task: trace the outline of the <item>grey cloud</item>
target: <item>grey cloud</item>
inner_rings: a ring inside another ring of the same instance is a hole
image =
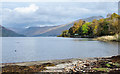
[[[83,18],[96,15],[96,16],[99,15],[105,15],[110,12],[112,7],[113,6],[109,7],[111,5],[106,6],[106,8],[105,9],[101,9],[100,5],[104,5],[104,3],[102,4],[98,4],[92,5],[95,3],[93,2],[94,3],[89,3],[78,5],[81,3],[75,3],[77,4],[73,3],[73,4],[68,3],[68,4],[66,3],[62,4],[62,3],[58,5],[57,4],[53,5],[50,5],[46,6],[47,4],[44,6],[45,5],[41,5],[43,6],[34,4],[30,7],[31,6],[23,7],[16,7],[12,9],[8,8],[3,8],[3,15],[2,13],[3,19],[3,25],[10,27],[10,26],[13,27],[17,27],[15,26],[21,27],[22,25],[22,27],[38,25],[40,24],[41,25],[56,25],[65,24],[73,21],[80,18]],[[82,5],[86,5],[84,6]],[[35,9],[36,7],[36,11]],[[16,9],[18,10],[15,10]],[[106,9],[108,10],[105,10]]]

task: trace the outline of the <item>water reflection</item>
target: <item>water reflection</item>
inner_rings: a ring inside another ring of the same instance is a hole
[[[93,41],[92,38],[74,38],[76,39],[72,39],[75,41]]]

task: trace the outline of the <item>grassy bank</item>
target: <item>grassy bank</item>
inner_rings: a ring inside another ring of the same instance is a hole
[[[103,36],[95,38],[93,40],[106,41],[113,41],[120,42],[120,34],[116,34],[112,36]]]

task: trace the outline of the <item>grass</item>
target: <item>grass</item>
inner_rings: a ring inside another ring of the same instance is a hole
[[[118,35],[118,41],[120,41],[120,32]]]
[[[120,64],[116,63],[112,64],[118,67],[120,67]]]
[[[106,64],[107,67],[111,67],[111,65],[110,64]]]
[[[110,71],[106,68],[93,68],[93,70],[102,71],[108,72]]]

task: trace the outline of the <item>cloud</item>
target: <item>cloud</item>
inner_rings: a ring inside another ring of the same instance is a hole
[[[88,17],[93,16],[105,15],[110,12],[110,13],[113,12],[118,12],[116,11],[111,11],[112,8],[116,8],[114,6],[110,6],[111,4],[107,3],[110,5],[106,6],[108,4],[100,3],[102,4],[91,3],[87,2],[89,3],[81,3],[83,4],[79,3],[53,3],[49,4],[51,3],[35,4],[36,3],[32,4],[27,5],[29,6],[24,6],[24,5],[19,7],[17,6],[13,7],[15,8],[11,8],[7,7],[3,8],[2,12],[2,17],[3,25],[9,27],[20,27],[35,26],[40,24],[41,25],[59,25],[69,23],[75,20],[82,18],[84,18]],[[106,9],[103,9],[99,6],[102,6],[100,5],[105,6]]]
[[[32,4],[28,7],[19,7],[14,9],[14,11],[21,13],[32,13],[38,10],[40,8],[34,4]]]

